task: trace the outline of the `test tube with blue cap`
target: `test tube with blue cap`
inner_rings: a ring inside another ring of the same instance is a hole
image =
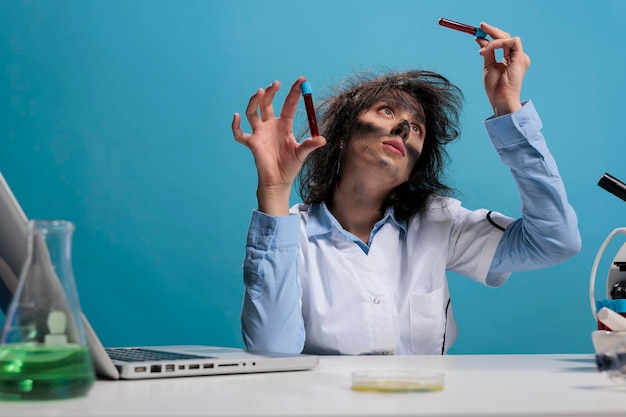
[[[313,101],[312,96],[312,89],[310,84],[307,80],[300,85],[302,94],[304,101],[309,125],[309,129],[312,137],[320,136],[319,134]]]
[[[473,26],[443,18],[440,18],[438,22],[441,26],[445,27],[473,35],[479,38],[486,38],[487,34],[483,30],[478,27]]]

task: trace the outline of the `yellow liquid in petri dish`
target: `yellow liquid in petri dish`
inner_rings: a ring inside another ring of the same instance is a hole
[[[352,381],[352,389],[356,391],[367,392],[380,392],[389,393],[412,392],[435,392],[444,390],[444,381],[442,373],[429,372],[423,373],[399,372],[382,373],[378,372],[358,372],[353,374]]]

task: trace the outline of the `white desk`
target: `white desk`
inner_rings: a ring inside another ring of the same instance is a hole
[[[614,381],[597,372],[592,355],[450,355],[446,356],[410,356],[322,357],[318,368],[308,371],[262,374],[199,377],[135,381],[97,381],[86,398],[43,402],[0,402],[0,416],[100,416],[174,416],[181,417],[206,416],[496,416],[626,416],[626,380]],[[437,370],[445,372],[445,387],[443,391],[426,393],[384,393],[358,392],[351,390],[351,373],[358,370],[412,368],[423,370]]]

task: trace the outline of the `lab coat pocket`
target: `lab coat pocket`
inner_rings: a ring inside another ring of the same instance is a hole
[[[448,299],[444,300],[444,295],[447,299],[447,293],[443,287],[426,294],[411,294],[410,305],[411,335],[411,352],[415,354],[441,354],[444,342],[446,321],[446,314],[445,307]]]

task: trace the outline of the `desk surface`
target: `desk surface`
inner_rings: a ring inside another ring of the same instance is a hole
[[[0,402],[0,416],[100,416],[189,416],[440,416],[626,416],[626,380],[612,380],[596,371],[593,355],[449,355],[445,356],[388,356],[322,357],[318,369],[294,372],[182,378],[136,381],[97,381],[86,398],[43,402]],[[442,371],[445,375],[444,391],[425,393],[385,393],[359,392],[351,390],[351,372],[380,369],[409,369]]]

